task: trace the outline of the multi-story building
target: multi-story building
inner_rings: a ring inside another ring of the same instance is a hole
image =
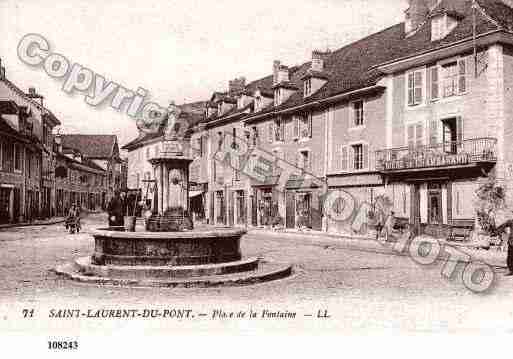
[[[61,122],[43,105],[43,97],[37,94],[34,88],[30,88],[28,93],[23,92],[20,88],[6,78],[4,67],[0,66],[0,102],[2,102],[2,137],[0,141],[0,177],[3,220],[11,222],[30,220],[37,217],[50,217],[54,212],[55,185],[52,166],[53,162],[51,130]]]
[[[104,134],[98,135],[72,134],[61,134],[60,141],[63,148],[76,150],[82,155],[92,162],[106,173],[105,185],[106,191],[102,198],[102,206],[104,209],[116,190],[121,190],[123,181],[122,178],[122,161],[120,157],[118,144],[116,135],[108,135]]]
[[[104,205],[107,194],[107,175],[106,171],[92,160],[83,155],[79,150],[62,146],[62,136],[56,136],[54,150],[56,161],[55,169],[56,193],[55,207],[57,216],[66,216],[72,204],[77,204],[80,208],[92,211],[96,211],[101,210]]]
[[[335,221],[322,212],[323,194],[327,190],[349,194],[357,209],[366,204],[374,205],[378,196],[389,198],[396,216],[422,230],[433,233],[432,228],[471,227],[475,220],[473,195],[482,178],[494,175],[507,187],[511,187],[513,168],[513,153],[506,145],[513,135],[513,128],[508,121],[513,114],[513,98],[510,93],[513,79],[513,8],[507,2],[498,0],[410,0],[405,21],[331,52],[314,51],[310,62],[290,68],[276,61],[271,75],[246,85],[243,79],[231,80],[228,91],[214,93],[205,107],[204,119],[195,127],[191,139],[199,150],[192,174],[209,189],[204,201],[206,216],[213,224],[266,225],[271,217],[282,217],[285,227],[292,228],[299,224],[330,231],[347,231],[349,222]],[[271,159],[265,176],[257,180],[243,171],[244,165],[255,161],[255,154],[239,158],[241,165],[220,161],[216,154],[222,149],[229,152],[242,146],[241,141],[248,147],[258,148]],[[278,186],[284,165],[297,168],[282,188]],[[316,181],[304,181],[305,174],[314,177]]]

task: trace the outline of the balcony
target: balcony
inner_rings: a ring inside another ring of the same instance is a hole
[[[401,172],[436,169],[439,168],[452,168],[478,166],[478,164],[495,163],[497,160],[497,153],[496,146],[498,141],[494,138],[477,138],[456,142],[447,142],[439,144],[422,146],[413,148],[409,147],[381,150],[376,152],[376,166],[377,170],[384,173]]]

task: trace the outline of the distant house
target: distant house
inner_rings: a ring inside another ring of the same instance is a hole
[[[114,194],[114,190],[121,190],[123,182],[122,177],[122,159],[120,158],[118,142],[116,135],[96,135],[74,134],[59,135],[62,147],[76,150],[85,157],[106,173],[106,177],[104,201],[108,201]]]

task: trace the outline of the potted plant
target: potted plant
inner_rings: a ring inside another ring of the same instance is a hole
[[[483,182],[475,192],[476,196],[475,207],[476,205],[476,230],[479,243],[481,248],[490,248],[491,238],[492,237],[496,236],[496,221],[498,211],[505,209],[506,205],[505,203],[506,193],[505,188],[499,185],[495,177],[494,176],[490,176]]]

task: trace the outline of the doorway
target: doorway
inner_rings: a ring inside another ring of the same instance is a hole
[[[443,216],[442,209],[443,211],[442,202],[442,187],[441,183],[429,183],[428,186],[427,200],[428,208],[428,224],[443,224]]]

